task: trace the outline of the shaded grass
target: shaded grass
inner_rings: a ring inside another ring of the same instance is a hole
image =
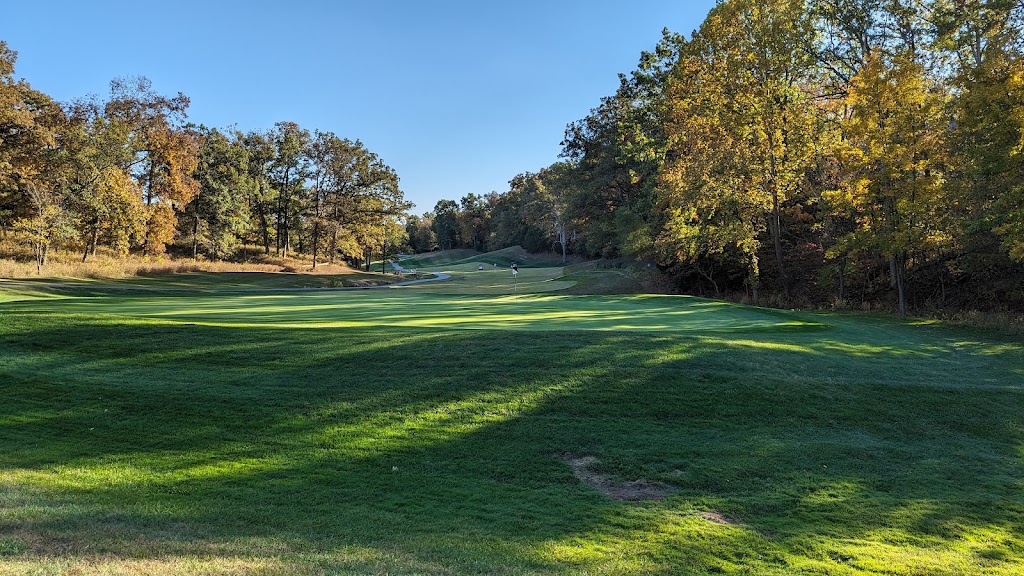
[[[555,294],[456,295],[436,294],[416,286],[405,290],[367,291],[354,293],[322,292],[313,293],[189,294],[103,298],[67,298],[57,301],[43,300],[11,305],[11,310],[52,310],[153,318],[183,322],[224,326],[335,327],[369,327],[385,326],[549,331],[553,329],[570,330],[687,331],[691,332],[817,330],[828,330],[828,325],[810,317],[788,312],[731,305],[721,302],[690,297],[643,295],[624,297],[570,296]]]
[[[474,270],[477,264],[483,264],[488,267],[495,265],[507,269],[513,262],[518,264],[521,268],[552,267],[559,267],[563,266],[560,256],[550,253],[530,253],[519,246],[515,246],[494,251],[483,253],[465,249],[443,251],[421,254],[400,261],[401,265],[407,268],[429,268],[448,267],[462,265],[473,265]]]
[[[415,255],[409,258],[405,258],[399,261],[402,266],[408,268],[428,268],[442,266],[471,257],[480,255],[481,253],[475,250],[469,249],[454,249],[424,253]]]
[[[111,293],[126,294],[134,292],[205,291],[217,293],[266,289],[348,287],[382,285],[397,282],[398,278],[388,275],[347,270],[343,273],[329,274],[293,273],[289,272],[211,272],[195,271],[179,273],[163,273],[114,279],[88,278],[48,278],[0,280],[0,287],[14,286],[23,291],[52,292],[74,294],[106,294]]]
[[[628,268],[607,268],[575,271],[562,276],[557,280],[573,282],[573,286],[563,292],[570,294],[640,294],[657,292],[650,287],[659,285],[659,279],[657,271],[626,267]]]
[[[84,298],[0,305],[0,569],[0,573],[67,570],[173,573],[500,573],[1015,574],[1024,569],[1024,350],[1019,342],[934,326],[842,315],[794,315],[682,298],[482,297],[395,292],[296,295],[274,297],[280,318],[257,298]],[[677,491],[663,502],[615,503],[576,479],[558,454],[594,455],[610,478],[663,482]],[[469,325],[498,327],[511,310],[530,330],[427,330],[454,317]],[[381,312],[424,322],[417,326],[379,326]],[[653,330],[619,331],[614,315],[642,320]],[[736,520],[735,526],[710,522],[708,511]],[[652,318],[675,322],[667,333]],[[295,316],[313,328],[289,326]],[[800,321],[801,329],[776,329]]]

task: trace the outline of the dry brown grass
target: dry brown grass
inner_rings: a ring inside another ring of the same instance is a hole
[[[38,270],[33,262],[0,257],[0,278],[18,279],[39,278],[106,278],[113,279],[137,276],[150,276],[196,272],[284,272],[318,274],[344,274],[356,271],[343,264],[319,264],[314,271],[310,261],[295,258],[261,257],[258,261],[240,262],[212,261],[131,255],[124,257],[117,257],[107,254],[99,254],[82,263],[80,254],[68,253],[54,253],[42,270]]]

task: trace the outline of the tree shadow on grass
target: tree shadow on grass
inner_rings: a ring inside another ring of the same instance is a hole
[[[0,533],[15,534],[14,556],[30,558],[75,557],[273,556],[330,570],[508,573],[589,570],[617,572],[713,572],[749,567],[759,572],[868,570],[883,561],[897,574],[924,566],[953,573],[964,568],[1018,569],[1022,554],[1022,389],[997,356],[957,351],[959,365],[989,384],[973,388],[941,366],[948,346],[925,339],[910,346],[921,354],[849,353],[803,334],[769,341],[755,335],[680,338],[634,334],[239,329],[71,319],[14,317],[0,333],[0,369],[6,401],[0,405]],[[648,479],[672,485],[676,494],[663,502],[615,503],[576,479],[557,454],[594,455],[603,474],[627,480]],[[736,520],[735,525],[716,525],[698,514],[709,509]],[[891,546],[915,551],[910,557],[891,551]]]

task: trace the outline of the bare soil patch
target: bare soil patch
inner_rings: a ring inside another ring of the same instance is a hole
[[[698,513],[698,516],[713,523],[721,525],[734,526],[740,525],[740,522],[734,519],[724,515],[717,511],[712,510],[708,511],[702,511]]]
[[[635,502],[650,500],[660,500],[669,496],[674,491],[672,487],[659,482],[640,479],[633,481],[617,481],[590,468],[599,461],[594,456],[580,456],[568,454],[563,454],[558,457],[571,468],[575,477],[579,480],[592,486],[613,500]]]

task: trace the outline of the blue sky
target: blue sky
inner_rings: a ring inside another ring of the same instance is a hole
[[[276,121],[288,121],[359,140],[398,172],[403,190],[419,214],[432,208],[437,199],[506,190],[508,180],[522,171],[535,171],[556,161],[565,124],[582,117],[617,87],[617,73],[635,69],[640,52],[655,47],[663,27],[688,34],[699,25],[715,1],[629,0],[478,2],[452,1],[224,2],[211,0],[204,2],[7,2],[0,17],[0,37],[19,53],[16,75],[61,101],[91,94],[106,96],[112,77],[146,75],[158,92],[171,95],[180,91],[191,97],[190,121],[214,127],[236,126],[242,130],[269,129]]]

